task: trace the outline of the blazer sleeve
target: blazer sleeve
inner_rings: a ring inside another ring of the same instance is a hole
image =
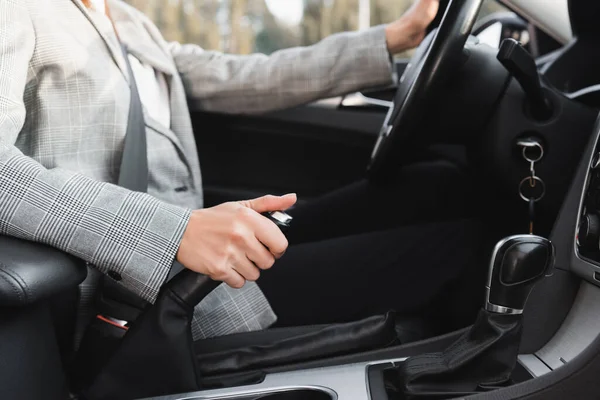
[[[132,192],[111,184],[99,182],[77,173],[59,168],[47,169],[17,149],[14,144],[24,125],[26,110],[23,99],[28,79],[28,66],[36,44],[35,33],[27,9],[27,2],[20,0],[0,0],[0,233],[50,245],[81,258],[105,272],[114,271],[110,274],[127,287],[149,301],[154,301],[160,286],[164,283],[174,259],[191,211],[163,203],[147,194]]]
[[[212,51],[206,51],[195,45],[182,45],[178,43],[170,43],[169,48],[186,89],[187,95],[190,100],[190,108],[229,113],[259,113],[296,106],[323,98],[337,96],[368,88],[392,83],[392,66],[387,48],[384,26],[377,26],[363,31],[333,34],[312,46],[285,49],[275,52],[269,56],[261,54],[243,55],[230,55]]]

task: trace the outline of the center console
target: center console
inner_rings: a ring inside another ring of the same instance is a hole
[[[485,303],[473,325],[445,344],[437,343],[444,338],[433,338],[425,350],[410,357],[399,357],[304,369],[299,367],[283,372],[267,374],[261,382],[235,388],[217,389],[160,398],[164,400],[202,400],[215,399],[248,400],[262,399],[267,400],[323,400],[348,399],[399,400],[427,400],[452,398],[487,392],[528,380],[531,376],[522,368],[516,368],[522,333],[522,315],[526,301],[534,285],[544,278],[554,263],[554,247],[549,240],[535,235],[515,235],[502,240],[495,246],[489,266]]]
[[[498,388],[487,388],[495,393],[482,393],[474,397],[493,396],[500,398],[516,398],[517,396],[502,397],[498,393],[510,391],[520,382],[520,395],[527,392],[533,393],[538,379],[547,379],[557,371],[568,370],[571,363],[589,347],[600,331],[600,320],[594,317],[600,303],[600,232],[597,216],[600,216],[600,148],[598,144],[600,124],[596,127],[596,135],[583,157],[582,165],[576,176],[552,236],[552,241],[558,247],[557,263],[553,276],[542,280],[528,301],[528,319],[534,322],[525,325],[527,338],[509,379]],[[464,330],[418,343],[402,345],[353,357],[296,365],[286,369],[267,370],[262,381],[235,387],[219,388],[152,398],[158,400],[202,400],[206,399],[251,400],[326,400],[330,399],[369,400],[407,400],[398,371],[415,359],[434,352],[442,352],[470,331]],[[487,284],[488,288],[485,307],[488,312],[505,312],[510,316],[518,315],[522,308],[521,304],[512,304],[517,297],[495,283],[498,277],[500,283],[527,277],[525,270],[537,278],[545,268],[512,269],[523,257],[515,256],[511,262],[498,251],[492,259],[490,271],[497,271],[500,275],[491,274]],[[564,286],[573,283],[576,296],[574,301],[564,302]],[[468,394],[446,393],[439,396],[419,397],[419,399],[436,399],[465,398]],[[557,308],[564,304],[565,314],[554,329],[551,316],[563,313]],[[580,284],[574,273],[589,281]],[[538,338],[544,336],[532,345],[532,337]],[[492,268],[496,261],[500,268]],[[522,249],[530,254],[532,249]],[[501,267],[504,262],[508,269]],[[550,331],[546,340],[546,331]]]
[[[405,400],[404,395],[398,392],[396,383],[398,367],[407,359],[403,358],[378,361],[286,372],[267,375],[263,382],[258,384],[233,388],[209,390],[200,392],[172,395],[158,398],[150,398],[147,400],[215,400],[219,399],[236,400],[362,400]],[[531,374],[524,368],[519,363],[513,373],[511,384],[523,382],[532,378]]]
[[[387,399],[382,382],[379,366],[392,366],[403,362],[405,358],[400,359],[360,363],[271,374],[266,376],[263,382],[259,384],[235,388],[221,389],[163,397],[159,400],[214,400],[218,399],[239,400],[298,400],[377,399],[383,400]]]

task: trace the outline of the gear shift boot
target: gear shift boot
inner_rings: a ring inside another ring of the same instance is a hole
[[[411,357],[399,366],[400,380],[403,384],[403,394],[405,399],[438,399],[471,394],[496,388],[507,384],[516,364],[522,330],[522,316],[518,314],[498,314],[485,310],[481,310],[474,325],[463,336],[444,351]]]
[[[442,352],[426,354],[411,357],[401,364],[398,369],[402,398],[407,399],[428,399],[449,398],[489,390],[510,384],[510,378],[516,365],[522,332],[522,313],[527,299],[536,282],[543,278],[553,265],[554,253],[552,244],[546,239],[533,235],[519,235],[504,239],[497,244],[492,255],[486,288],[486,297],[485,304],[472,327],[455,342]]]

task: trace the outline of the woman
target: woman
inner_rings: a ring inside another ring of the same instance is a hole
[[[363,31],[334,35],[313,46],[280,51],[270,55],[235,56],[206,51],[197,46],[166,42],[150,20],[134,9],[117,0],[0,0],[0,233],[52,245],[81,258],[143,298],[152,302],[175,260],[193,270],[229,284],[220,286],[195,309],[194,338],[200,338],[266,328],[278,321],[282,326],[354,319],[389,308],[411,312],[423,306],[457,275],[469,258],[470,225],[461,221],[405,228],[399,226],[420,221],[410,214],[426,210],[422,200],[405,195],[402,188],[375,189],[362,182],[295,211],[294,229],[290,233],[293,246],[260,212],[289,208],[296,202],[296,195],[272,196],[202,209],[201,177],[188,106],[225,113],[259,113],[393,82],[390,54],[418,45],[438,9],[438,0],[420,0],[398,21]],[[116,186],[134,81],[144,108],[148,165],[147,194]],[[437,179],[448,189],[445,200],[460,202],[461,196],[447,196],[461,183],[452,170]],[[99,275],[94,271],[84,285],[85,292],[94,289]],[[389,205],[381,224],[369,215]],[[402,179],[423,178],[418,165]],[[349,193],[356,201],[337,201]],[[328,212],[344,203],[344,212]],[[337,229],[321,229],[323,220]],[[424,198],[436,198],[436,193],[429,190]],[[122,44],[129,51],[125,59]]]

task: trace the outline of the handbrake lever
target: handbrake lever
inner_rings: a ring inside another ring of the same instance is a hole
[[[123,400],[164,395],[201,390],[200,379],[194,351],[191,329],[194,307],[200,302],[222,282],[184,268],[162,287],[155,303],[145,309],[132,325],[123,338],[116,352],[111,356],[90,385],[83,391],[87,400]],[[274,211],[264,215],[284,231],[288,228],[292,218],[284,212]]]
[[[174,276],[170,281],[165,284],[164,288],[169,289],[174,293],[189,306],[193,307],[205,298],[211,292],[223,282],[213,280],[208,276],[197,273],[184,267],[181,272]],[[284,233],[289,229],[292,217],[283,211],[272,211],[261,214],[277,225]]]

